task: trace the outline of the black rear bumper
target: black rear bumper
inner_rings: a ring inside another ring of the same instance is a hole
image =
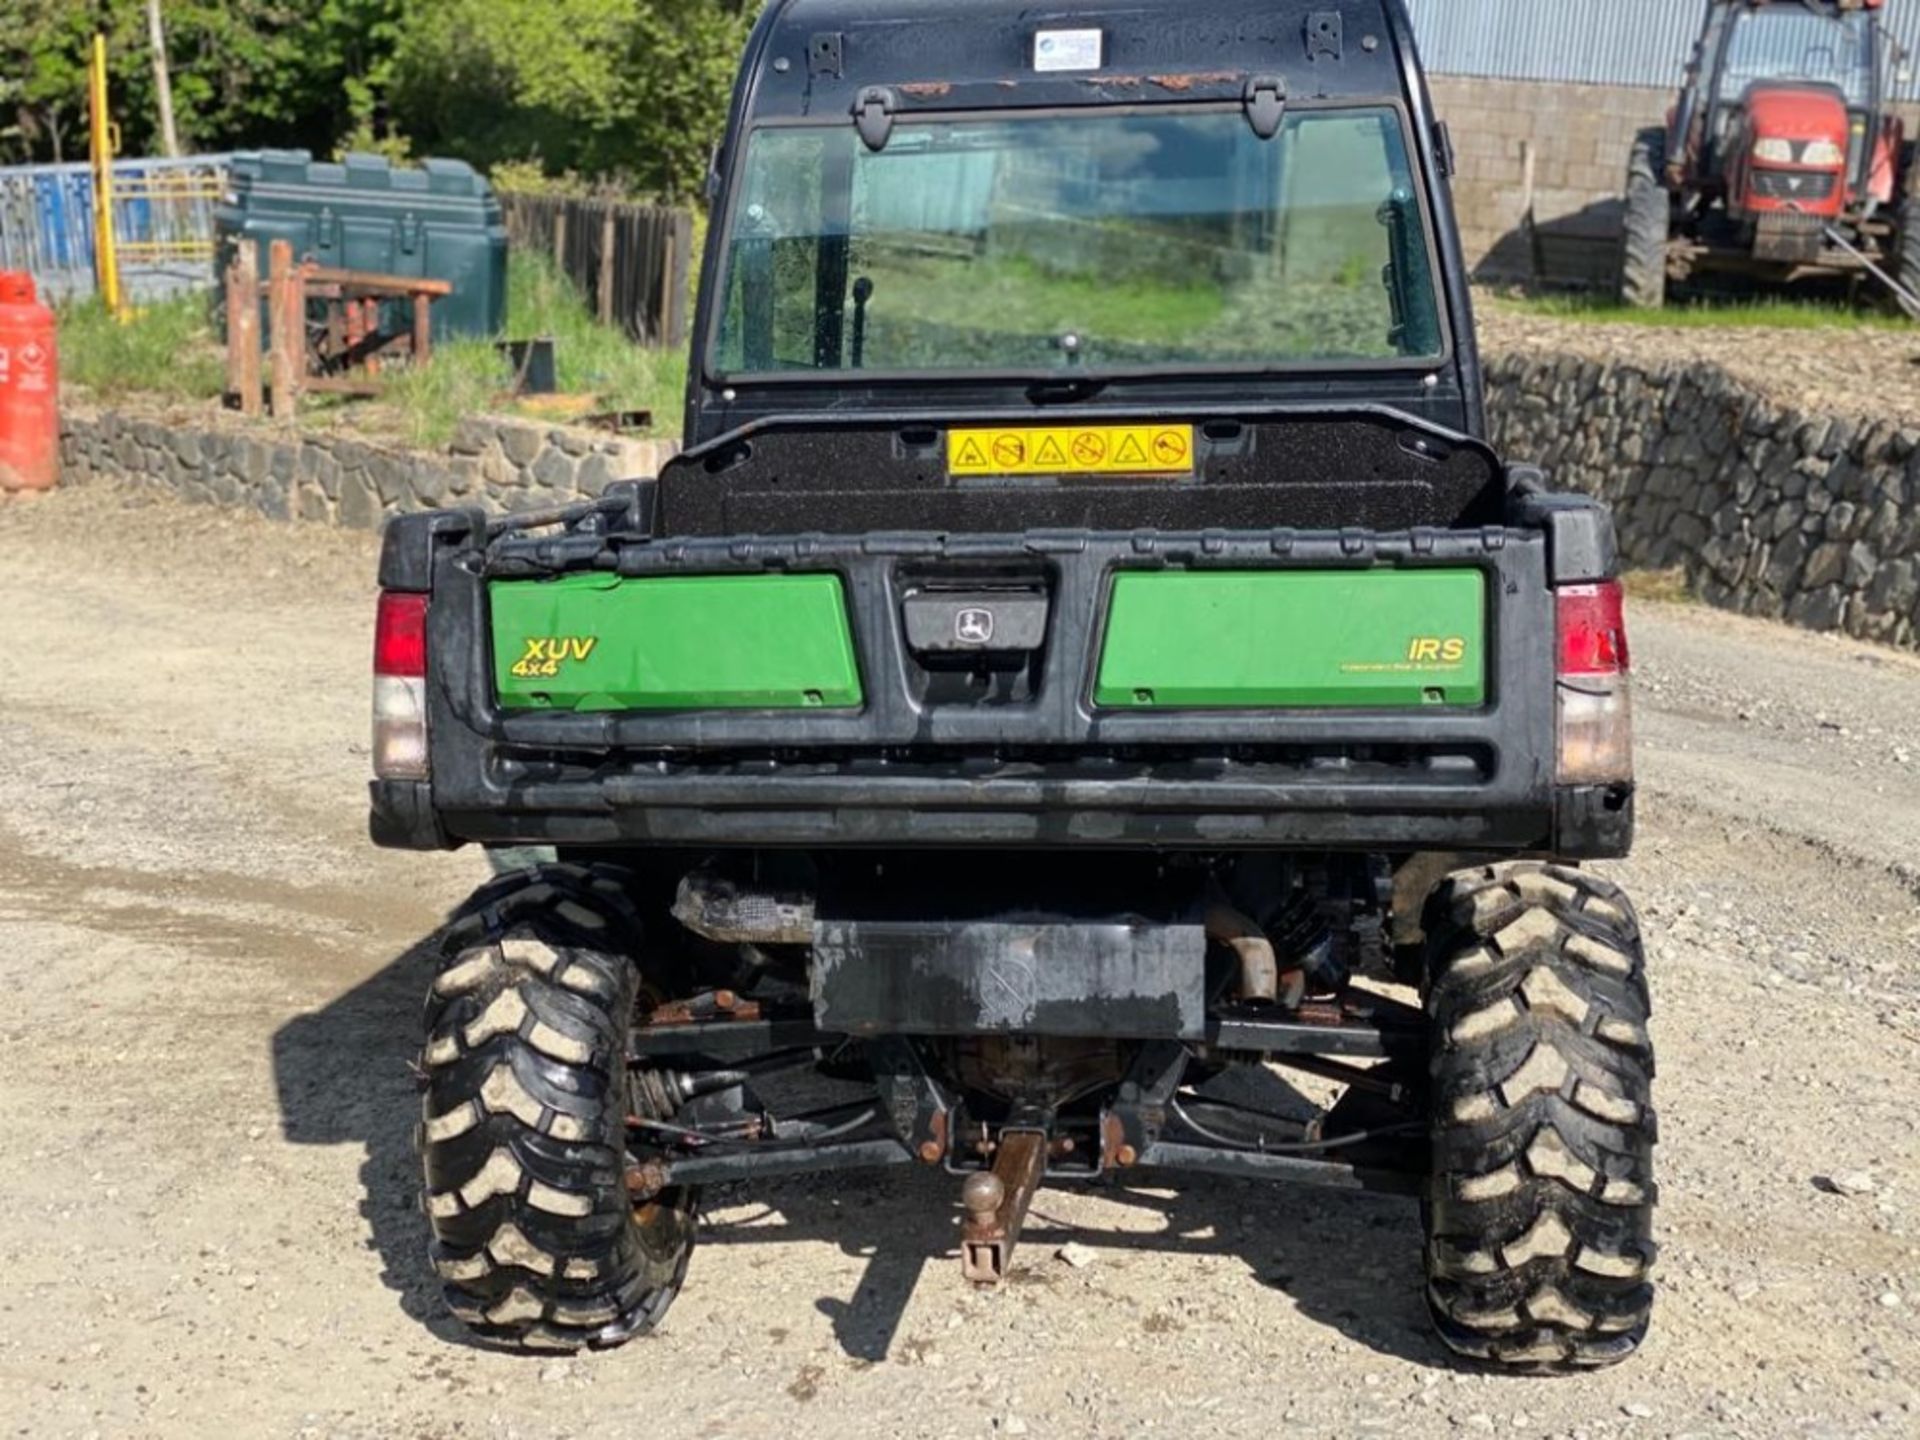
[[[840,780],[770,774],[736,779],[703,775],[664,782],[630,776],[620,784],[544,788],[508,807],[442,812],[426,782],[372,782],[372,838],[388,848],[451,849],[467,842],[596,846],[636,845],[1024,847],[1280,848],[1371,851],[1426,850],[1549,854],[1569,859],[1617,858],[1629,852],[1635,827],[1632,786],[1557,787],[1550,816],[1529,808],[1495,811],[1460,804],[1415,811],[1405,794],[1380,799],[1376,810],[1359,809],[1353,792],[1245,783],[1201,796],[1190,787],[1125,782],[1001,783]]]
[[[1632,835],[1632,788],[1555,786],[1553,582],[1588,579],[1554,563],[1551,527],[1377,534],[1360,532],[1048,533],[962,537],[917,534],[682,541],[616,546],[578,536],[497,540],[477,566],[475,547],[442,544],[430,572],[432,782],[374,784],[373,835],[381,845],[434,849],[467,842],[577,845],[1267,848],[1542,853],[1577,859],[1624,854]],[[1479,707],[1333,711],[1100,711],[1089,699],[1112,574],[1125,568],[1364,569],[1379,566],[1475,566],[1488,574],[1488,701]],[[630,575],[825,570],[843,576],[868,700],[859,712],[605,713],[501,712],[492,702],[486,575],[552,573],[591,566]],[[932,704],[909,662],[900,606],[907,576],[1008,563],[1038,568],[1046,576],[1052,620],[1030,695],[1018,704]]]

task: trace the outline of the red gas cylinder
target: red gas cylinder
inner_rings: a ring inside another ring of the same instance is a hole
[[[30,273],[0,270],[0,491],[45,490],[53,487],[58,477],[59,435],[56,322],[52,311],[38,300]]]

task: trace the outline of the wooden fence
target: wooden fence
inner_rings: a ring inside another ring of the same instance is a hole
[[[548,253],[586,296],[603,323],[621,325],[635,340],[675,348],[687,339],[689,277],[692,261],[692,217],[687,211],[603,201],[508,193],[500,195],[511,246]]]

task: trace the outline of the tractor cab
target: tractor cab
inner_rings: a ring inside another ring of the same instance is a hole
[[[1736,209],[1751,216],[1775,210],[1834,217],[1870,199],[1884,204],[1891,199],[1900,128],[1884,107],[1899,49],[1880,23],[1881,0],[1722,0],[1712,5],[1669,130],[1667,154],[1671,179],[1726,196]]]

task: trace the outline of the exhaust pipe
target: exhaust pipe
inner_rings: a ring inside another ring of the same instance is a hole
[[[1306,993],[1306,973],[1298,968],[1287,971],[1283,977],[1274,947],[1260,927],[1250,918],[1221,899],[1209,906],[1204,920],[1206,936],[1234,952],[1239,964],[1239,998],[1245,1005],[1298,1007]]]

